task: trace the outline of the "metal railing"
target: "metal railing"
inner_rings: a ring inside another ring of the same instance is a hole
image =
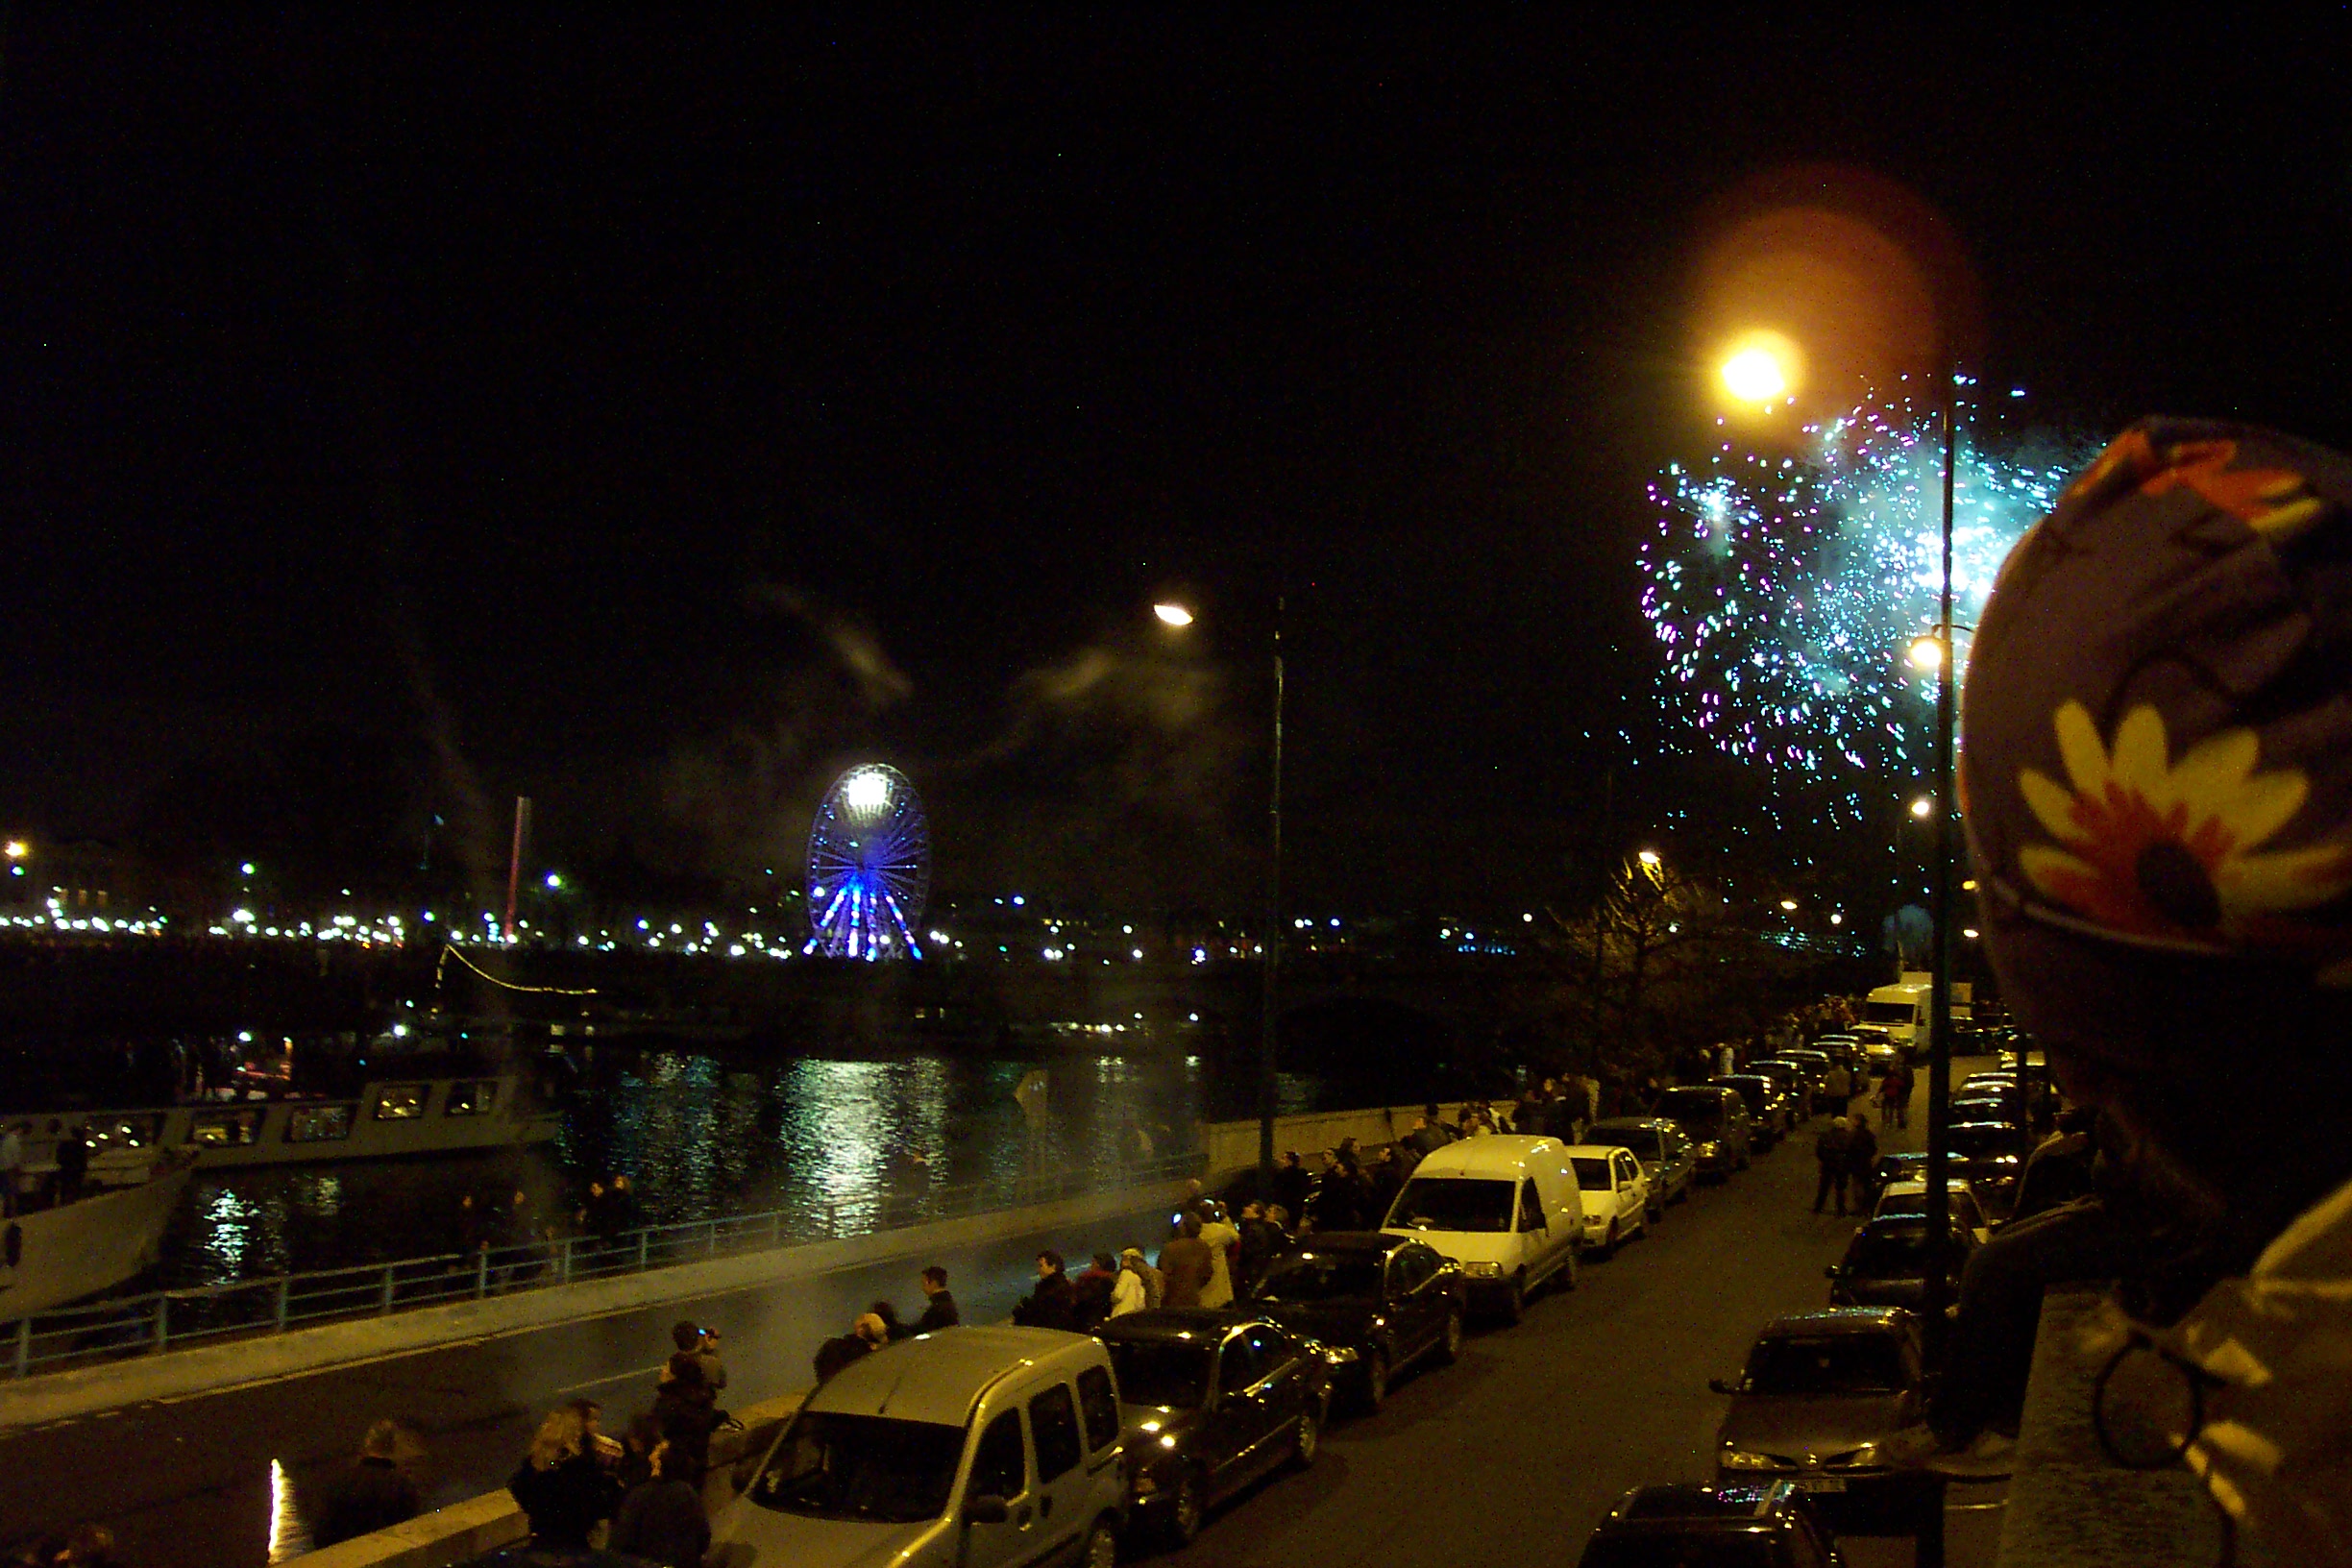
[[[1058,1171],[955,1187],[879,1190],[747,1214],[491,1247],[478,1250],[166,1290],[38,1313],[0,1327],[0,1358],[15,1380],[74,1364],[164,1352],[219,1338],[277,1333],[309,1323],[380,1315],[432,1305],[541,1289],[805,1242],[856,1237],[949,1218],[1008,1211],[1125,1187],[1200,1175],[1205,1156],[1197,1150],[1135,1165]]]

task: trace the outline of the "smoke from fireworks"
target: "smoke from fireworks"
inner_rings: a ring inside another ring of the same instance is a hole
[[[1865,404],[1827,424],[1808,426],[1795,453],[1745,451],[1727,439],[1699,464],[1673,464],[1649,487],[1657,521],[1638,562],[1647,579],[1641,604],[1665,655],[1658,695],[1685,744],[1703,744],[1767,770],[1775,823],[1889,821],[1895,801],[1920,790],[1931,759],[1934,679],[1904,661],[1909,642],[1934,626],[1941,574],[1941,442],[1934,418],[1903,401]],[[1980,451],[1963,429],[1955,460],[1953,613],[1965,638],[2008,551],[2097,449],[2083,440],[2043,441],[2006,456]]]

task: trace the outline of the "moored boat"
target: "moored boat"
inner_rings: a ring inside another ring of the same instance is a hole
[[[156,1264],[166,1225],[191,1177],[196,1158],[185,1152],[147,1161],[140,1180],[63,1205],[36,1210],[0,1222],[0,1322],[17,1319],[113,1288]]]
[[[55,1168],[55,1148],[64,1130],[79,1125],[91,1150],[87,1181],[102,1188],[144,1180],[145,1167],[159,1154],[188,1151],[202,1167],[212,1168],[458,1153],[517,1146],[551,1139],[560,1128],[560,1113],[534,1104],[518,1075],[370,1080],[356,1097],[283,1098],[204,1101],[169,1107],[9,1115],[0,1119],[25,1125],[26,1169],[34,1177]]]

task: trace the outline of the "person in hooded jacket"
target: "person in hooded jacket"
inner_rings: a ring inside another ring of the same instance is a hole
[[[2099,1430],[2186,1420],[2171,1447],[2230,1521],[2237,1559],[2329,1568],[2352,1564],[2352,458],[2288,435],[2226,422],[2149,419],[2122,433],[2011,552],[1981,614],[1970,660],[1958,770],[1984,949],[2009,1008],[2044,1046],[2057,1086],[2132,1150],[2129,1176],[2177,1221],[2159,1242],[2123,1248],[2110,1311],[2107,1399],[2165,1401],[2134,1417],[2111,1407]],[[2027,1221],[2039,1234],[2065,1209]]]

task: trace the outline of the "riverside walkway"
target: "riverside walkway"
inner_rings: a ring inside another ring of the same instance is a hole
[[[968,1319],[1001,1319],[1030,1285],[1039,1249],[1074,1253],[1162,1241],[1185,1179],[1156,1165],[1154,1179],[1001,1212],[972,1213],[770,1251],[740,1252],[635,1274],[500,1293],[275,1333],[264,1323],[199,1348],[83,1364],[0,1385],[0,1545],[96,1520],[113,1527],[127,1561],[147,1564],[196,1562],[252,1568],[297,1555],[307,1543],[307,1509],[349,1458],[368,1423],[389,1415],[411,1424],[429,1452],[419,1471],[429,1507],[453,1504],[503,1485],[546,1409],[568,1398],[599,1399],[614,1430],[649,1403],[674,1323],[691,1318],[723,1333],[732,1408],[806,1386],[813,1351],[876,1299],[890,1299],[910,1318],[920,1309],[919,1268],[941,1263]],[[1284,1119],[1283,1146],[1319,1148],[1345,1135],[1384,1137],[1392,1113],[1382,1109]],[[1214,1176],[1254,1160],[1256,1125],[1209,1124],[1184,1166]],[[331,1360],[288,1365],[288,1355],[331,1336]],[[444,1338],[413,1342],[436,1319]]]

